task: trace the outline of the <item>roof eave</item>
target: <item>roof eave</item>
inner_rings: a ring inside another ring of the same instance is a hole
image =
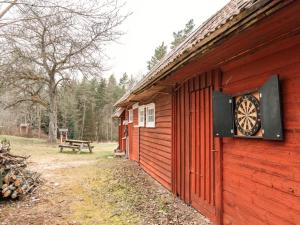
[[[158,73],[151,76],[141,85],[134,90],[133,90],[131,94],[138,94],[154,84],[158,81],[164,78],[180,67],[185,64],[196,55],[198,57],[207,52],[212,48],[220,41],[224,40],[233,33],[237,31],[240,32],[244,30],[259,21],[293,1],[281,1],[279,0],[275,1],[265,0],[255,5],[255,7],[249,9],[242,12],[227,23],[214,32],[209,35],[192,48],[187,50],[179,57],[163,69]],[[271,4],[265,4],[269,2]]]
[[[190,46],[186,46],[188,47],[183,49],[179,56],[174,57],[169,64],[165,65],[163,62],[161,63],[143,79],[135,85],[127,95],[122,97],[114,106],[121,106],[123,107],[130,104],[131,100],[147,89],[152,86],[157,82],[165,78],[171,74],[171,73],[190,61],[194,56],[200,57],[215,47],[219,43],[226,40],[230,37],[232,33],[240,32],[248,28],[252,25],[294,1],[295,0],[280,1],[282,0],[261,0],[251,7],[246,9],[242,11],[238,14],[232,17],[229,21],[222,25],[216,30],[212,32],[207,34],[204,38],[197,43],[197,41]],[[173,52],[175,56],[176,51],[171,52],[171,57]],[[190,36],[191,40],[196,37]]]

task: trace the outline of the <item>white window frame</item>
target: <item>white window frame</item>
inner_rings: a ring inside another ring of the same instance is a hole
[[[128,110],[128,123],[132,123],[133,121],[133,109],[129,109],[131,110]]]
[[[140,127],[144,127],[145,125],[145,106],[139,106],[138,111],[138,126]],[[143,115],[143,117],[141,117],[141,112]]]
[[[155,128],[155,103],[151,103],[147,105],[146,106],[146,127],[153,128]],[[153,109],[153,121],[149,121],[149,117],[148,110],[151,110],[149,109]]]

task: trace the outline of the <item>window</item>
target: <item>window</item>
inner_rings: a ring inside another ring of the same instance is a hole
[[[153,103],[149,104],[146,107],[146,127],[155,127],[155,104]]]
[[[145,123],[145,108],[144,106],[140,106],[138,109],[138,123],[139,127],[144,127]]]
[[[128,114],[129,112],[128,117],[128,123],[132,123],[133,121],[133,110],[131,109],[132,110],[128,110]]]

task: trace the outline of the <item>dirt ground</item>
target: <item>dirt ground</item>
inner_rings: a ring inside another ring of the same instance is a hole
[[[165,225],[170,224],[192,224],[206,225],[210,222],[190,207],[184,204],[144,172],[136,163],[126,160],[113,158],[112,153],[117,144],[112,143],[104,144],[95,144],[94,154],[84,153],[78,154],[67,150],[63,153],[59,153],[57,146],[50,146],[43,140],[14,137],[7,137],[12,143],[12,153],[26,155],[31,155],[29,167],[33,170],[41,172],[44,180],[44,185],[40,187],[36,193],[16,201],[0,201],[0,225],[99,225],[159,224]]]

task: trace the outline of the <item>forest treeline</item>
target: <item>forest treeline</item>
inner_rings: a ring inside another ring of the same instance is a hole
[[[106,66],[105,46],[121,37],[123,33],[119,27],[131,13],[122,12],[123,4],[119,4],[117,0],[102,1],[96,0],[87,5],[85,0],[69,1],[61,1],[25,0],[16,4],[14,0],[0,15],[2,22],[0,36],[1,41],[0,64],[0,134],[24,135],[23,128],[26,136],[48,137],[48,143],[57,143],[58,129],[66,127],[69,131],[69,138],[87,139],[94,141],[113,141],[117,139],[117,122],[111,118],[114,108],[113,104],[135,83],[134,79],[128,77],[126,73],[118,81],[113,74],[107,78],[103,78]],[[183,29],[173,33],[174,40],[170,43],[170,48],[174,50],[190,34],[194,26],[193,20],[189,20]],[[168,46],[164,42],[155,49],[154,54],[147,63],[149,71],[167,54]],[[139,77],[135,75],[135,80]]]
[[[113,141],[117,140],[117,136],[118,122],[112,118],[112,114],[115,108],[113,104],[137,81],[125,73],[118,81],[113,74],[107,78],[74,80],[67,82],[58,89],[58,101],[57,110],[58,114],[57,118],[58,128],[68,128],[68,138],[89,140],[102,142],[109,141]],[[38,104],[33,104],[29,102],[25,102],[4,110],[0,110],[1,115],[0,120],[0,131],[16,135],[20,135],[19,124],[29,124],[31,130],[28,136],[46,136],[49,131],[49,114],[46,108]],[[8,93],[3,87],[1,101],[3,102],[13,96],[4,94]]]
[[[60,99],[58,105],[58,127],[64,128],[68,128],[69,132],[69,138],[74,138],[97,141],[113,141],[117,140],[117,135],[118,121],[114,120],[112,116],[114,109],[114,104],[135,82],[131,76],[130,80],[126,72],[118,82],[113,74],[108,79],[102,78],[99,80],[94,79],[90,80],[73,81],[71,86],[65,85],[63,89],[60,92]],[[47,114],[44,114],[43,124],[47,125],[47,118]],[[42,127],[47,134],[47,126]]]

